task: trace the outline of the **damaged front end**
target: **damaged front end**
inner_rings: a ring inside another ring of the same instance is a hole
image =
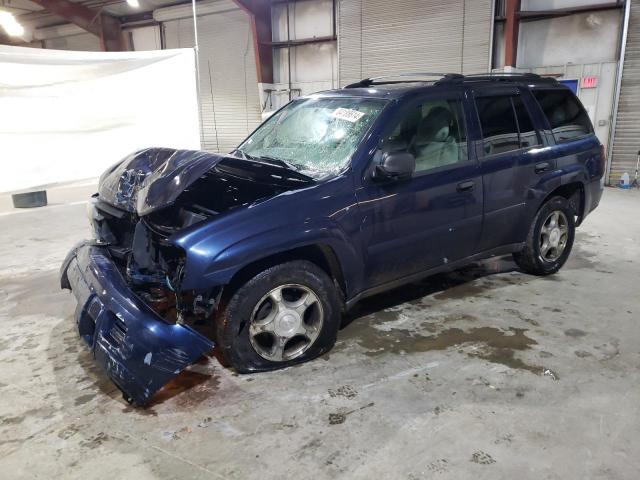
[[[72,290],[78,301],[75,317],[80,335],[92,351],[96,360],[120,389],[127,401],[140,405],[146,403],[153,394],[182,370],[213,348],[213,319],[223,291],[222,285],[200,289],[182,289],[189,252],[172,240],[176,235],[233,209],[245,207],[305,183],[303,177],[262,183],[258,167],[256,176],[238,175],[236,162],[243,161],[201,152],[161,149],[150,149],[136,153],[110,169],[101,177],[98,192],[92,199],[89,212],[95,239],[78,244],[70,251],[61,268],[61,287]]]
[[[187,326],[168,323],[147,304],[134,294],[104,246],[87,242],[73,249],[63,264],[61,279],[62,286],[72,290],[78,301],[75,318],[80,335],[90,348],[96,360],[120,389],[128,402],[143,405],[158,390],[187,366],[195,361],[213,347],[213,342]]]

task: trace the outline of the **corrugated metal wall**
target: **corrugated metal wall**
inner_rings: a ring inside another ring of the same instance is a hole
[[[252,34],[247,14],[241,10],[235,9],[210,15],[198,17],[198,24],[200,72],[200,97],[202,113],[203,149],[215,152],[228,152],[238,145],[261,121],[259,96]],[[178,19],[163,23],[166,48],[192,47],[194,44],[193,23],[191,19]]]
[[[48,49],[83,51],[101,51],[100,42],[98,37],[89,33],[84,34],[60,37],[44,40],[44,47]]]
[[[618,110],[615,129],[610,173],[608,183],[614,184],[618,182],[622,173],[627,172],[633,179],[638,152],[640,148],[640,0],[631,0],[631,14],[629,24]]]
[[[492,8],[493,2],[489,0],[465,0],[464,15],[464,28],[463,73],[469,73],[488,72],[491,70],[490,45],[492,39],[491,30],[493,27],[493,13]]]
[[[291,74],[291,98],[337,87],[337,46],[335,41],[327,41],[320,43],[292,46],[290,54],[291,66],[289,70],[289,48],[273,48],[273,62],[274,72],[273,87],[275,91],[270,94],[266,100],[265,110],[276,110],[289,101],[289,71]],[[272,39],[276,42],[287,41],[288,37],[292,40],[302,40],[312,38],[331,37],[333,33],[333,0],[304,0],[289,3],[288,8],[286,3],[272,3]]]
[[[339,79],[341,86],[371,76],[404,72],[431,71],[462,72],[466,73],[485,72],[489,70],[489,53],[492,23],[492,0],[453,0],[446,2],[435,0],[339,0],[338,29]]]

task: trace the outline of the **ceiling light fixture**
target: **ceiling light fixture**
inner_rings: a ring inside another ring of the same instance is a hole
[[[127,4],[131,7],[135,8],[139,8],[140,7],[139,0],[127,0]]]
[[[17,21],[13,14],[7,11],[0,11],[0,26],[4,29],[6,33],[10,36],[18,37],[24,35],[25,31],[23,26]]]

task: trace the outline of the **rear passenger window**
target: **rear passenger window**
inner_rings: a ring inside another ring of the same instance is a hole
[[[476,102],[483,135],[483,147],[485,155],[493,155],[519,149],[520,145],[517,124],[510,97],[504,97],[493,96],[476,98]]]
[[[571,92],[562,90],[532,90],[532,92],[542,108],[551,126],[556,142],[561,143],[592,133],[593,129],[587,114]]]
[[[541,141],[538,133],[534,127],[529,114],[520,96],[514,96],[512,99],[518,123],[520,139],[520,148],[528,148],[541,145]]]

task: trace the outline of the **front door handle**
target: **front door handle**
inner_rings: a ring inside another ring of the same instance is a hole
[[[535,165],[535,173],[542,173],[546,171],[548,171],[551,166],[548,162],[542,162]]]
[[[457,191],[459,192],[472,190],[475,184],[473,181],[468,181],[460,183],[457,186]]]

